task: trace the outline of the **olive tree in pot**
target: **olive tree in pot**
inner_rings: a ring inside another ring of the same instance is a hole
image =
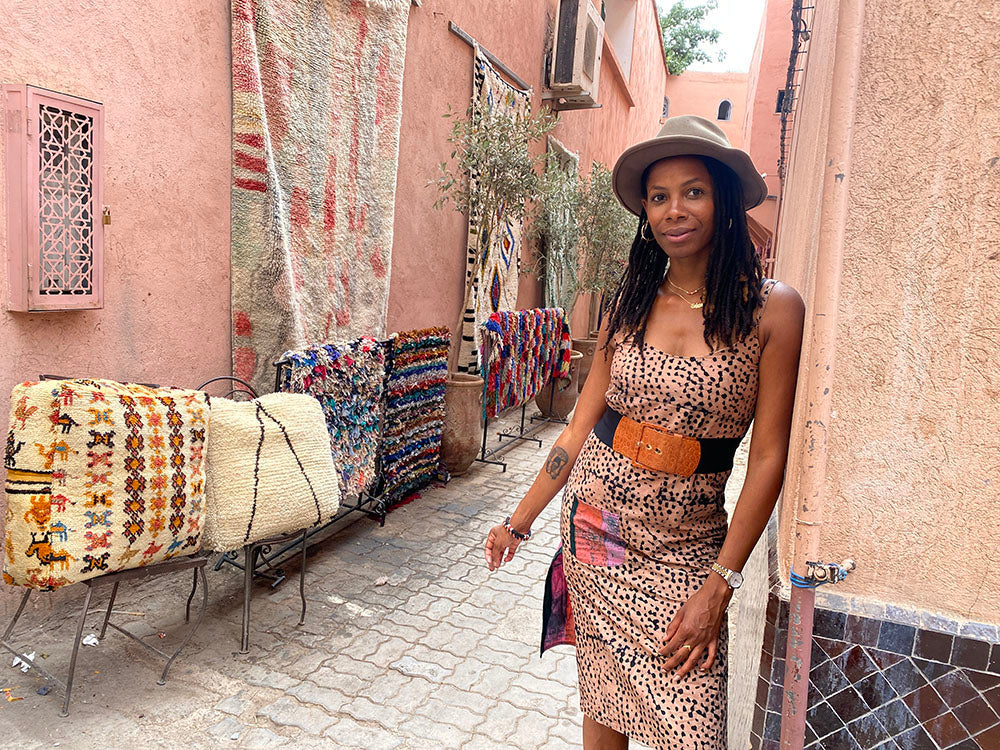
[[[461,343],[462,315],[471,300],[474,279],[483,266],[494,235],[508,223],[519,223],[525,215],[527,202],[536,200],[539,178],[535,168],[544,155],[532,155],[529,149],[557,124],[557,116],[546,108],[532,116],[522,116],[503,108],[487,110],[472,102],[463,117],[450,110],[443,116],[453,121],[448,140],[452,144],[451,163],[441,162],[439,176],[434,182],[441,192],[435,206],[440,209],[450,202],[456,210],[467,215],[478,236],[476,267],[468,277],[461,305],[456,315],[455,334],[449,358],[449,376],[446,385],[446,417],[441,460],[452,475],[464,474],[474,460],[480,446],[483,382],[481,377],[456,372]]]
[[[538,196],[530,216],[529,236],[535,243],[531,262],[526,270],[544,280],[545,306],[563,308],[569,322],[578,296],[578,249],[580,236],[578,214],[581,198],[575,159],[559,146],[554,150],[550,138],[550,149],[547,154],[546,165],[539,182]],[[550,380],[535,397],[535,404],[543,415],[563,419],[572,411],[578,394],[577,379],[581,354],[575,351],[571,355],[570,379],[560,381]]]
[[[627,262],[635,232],[635,218],[619,203],[612,190],[612,173],[602,164],[595,162],[592,166],[589,180],[581,185],[578,213],[580,257],[579,292],[596,294],[602,307],[616,289]],[[579,367],[579,388],[582,389],[596,352],[597,338],[592,336],[585,338],[573,338],[573,347],[584,354]]]

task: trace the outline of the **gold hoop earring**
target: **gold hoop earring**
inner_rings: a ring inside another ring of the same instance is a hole
[[[648,242],[655,242],[655,236],[646,237],[646,229],[650,227],[648,220],[646,220],[640,231],[640,235],[642,239]]]

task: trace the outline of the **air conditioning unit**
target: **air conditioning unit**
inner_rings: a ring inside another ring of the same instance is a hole
[[[559,0],[549,86],[553,94],[570,106],[596,106],[597,99],[604,31],[604,23],[599,11],[590,0]]]

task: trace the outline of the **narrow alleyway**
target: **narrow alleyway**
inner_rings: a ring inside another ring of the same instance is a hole
[[[367,519],[358,520],[321,545],[309,559],[306,582],[309,608],[305,627],[297,627],[298,589],[293,578],[273,592],[255,587],[251,654],[238,656],[242,574],[231,568],[209,573],[211,606],[196,639],[173,667],[166,686],[155,685],[159,667],[138,645],[113,632],[99,646],[82,648],[70,718],[58,718],[59,694],[37,695],[42,680],[11,668],[9,659],[0,666],[0,685],[22,700],[0,701],[3,747],[32,748],[150,747],[321,748],[473,750],[579,748],[581,719],[576,691],[575,656],[567,646],[538,657],[542,586],[547,565],[558,543],[558,502],[553,502],[536,525],[536,534],[514,561],[491,575],[483,563],[482,546],[487,530],[508,512],[541,465],[559,427],[546,426],[541,449],[529,442],[507,451],[508,471],[478,464],[470,473],[391,512],[383,529]],[[122,617],[134,632],[146,633],[164,649],[180,634],[189,581],[185,574],[166,584],[149,582],[121,592],[115,611],[141,613]],[[731,727],[737,737],[749,727],[760,639],[756,631],[766,572],[758,549],[746,575],[759,589],[746,591],[731,616],[742,620],[740,640],[757,644],[755,649],[734,648]],[[16,642],[38,652],[52,671],[64,671],[82,588],[60,595],[60,605],[29,612]],[[86,632],[99,630],[102,597],[97,597]],[[743,476],[739,466],[730,487],[733,501]]]

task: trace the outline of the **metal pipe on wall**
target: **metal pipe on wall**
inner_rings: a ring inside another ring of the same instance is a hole
[[[848,195],[852,139],[860,74],[865,0],[840,0],[838,7],[833,69],[830,84],[829,122],[825,155],[812,311],[812,343],[803,365],[809,368],[804,396],[806,426],[805,449],[794,519],[792,569],[804,574],[807,561],[818,559],[823,499],[825,491],[837,334],[836,328],[848,209]],[[791,591],[780,741],[781,750],[801,750],[804,743],[815,591],[793,586]]]

